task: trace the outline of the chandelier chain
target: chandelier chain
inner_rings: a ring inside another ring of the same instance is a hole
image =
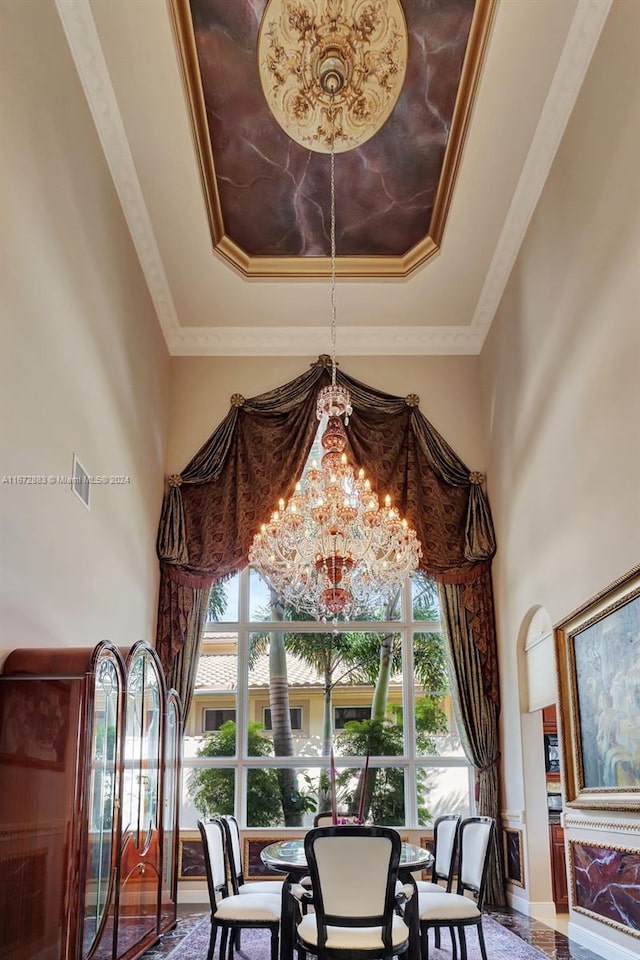
[[[336,236],[335,171],[335,128],[331,137],[330,170],[330,231],[331,253],[331,325],[332,361],[332,386],[336,385]],[[332,111],[332,120],[336,119]]]
[[[316,408],[317,418],[324,426],[320,442],[324,452],[319,465],[313,460],[307,466],[288,502],[280,498],[278,507],[255,535],[248,558],[277,594],[299,611],[307,611],[320,620],[333,619],[335,630],[338,618],[351,619],[359,612],[369,613],[389,598],[411,571],[418,567],[422,551],[415,532],[392,505],[388,494],[381,504],[362,468],[356,470],[347,453],[348,441],[345,428],[352,412],[350,393],[346,385],[337,385],[336,338],[336,206],[335,151],[337,113],[332,96],[330,114],[330,266],[331,288],[331,384],[319,390]]]

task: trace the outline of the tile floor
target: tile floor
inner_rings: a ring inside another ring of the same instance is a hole
[[[543,922],[506,907],[504,908],[490,908],[487,912],[508,929],[539,950],[550,960],[601,960],[600,956],[568,939],[565,934]],[[566,930],[567,920],[563,917],[557,925]]]
[[[603,960],[600,956],[569,940],[563,933],[540,921],[506,907],[504,908],[490,908],[487,912],[507,928],[538,949],[550,960]],[[160,943],[153,947],[144,954],[141,960],[164,960],[186,933],[203,917],[209,913],[195,904],[184,904],[179,907],[179,922],[176,929],[165,935]]]

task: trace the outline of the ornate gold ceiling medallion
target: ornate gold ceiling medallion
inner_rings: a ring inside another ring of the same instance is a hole
[[[258,61],[261,81],[266,100],[276,120],[290,138],[305,148],[322,153],[330,153],[333,138],[335,153],[347,151],[369,140],[384,124],[393,110],[402,89],[407,64],[408,40],[404,14],[399,0],[376,2],[369,0],[269,0],[265,9],[258,36]]]

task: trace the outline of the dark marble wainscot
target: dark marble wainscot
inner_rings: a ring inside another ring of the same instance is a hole
[[[610,921],[631,933],[640,933],[640,850],[596,843],[587,843],[570,840],[568,850],[569,864],[575,887],[575,909],[606,921]]]

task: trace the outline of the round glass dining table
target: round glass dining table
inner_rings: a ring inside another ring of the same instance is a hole
[[[308,871],[303,838],[278,841],[268,845],[260,853],[261,859],[270,870],[287,874],[282,893],[281,927],[280,938],[280,960],[293,960],[296,917],[296,905],[293,897],[289,891],[291,884],[298,882]],[[416,845],[403,841],[401,847],[401,854],[398,873],[399,880],[404,883],[414,883],[413,872],[429,868],[433,861],[433,855],[427,850]],[[417,890],[414,889],[414,895],[407,903],[405,909],[405,920],[410,930],[409,947],[406,960],[420,960],[419,925],[417,906]]]

